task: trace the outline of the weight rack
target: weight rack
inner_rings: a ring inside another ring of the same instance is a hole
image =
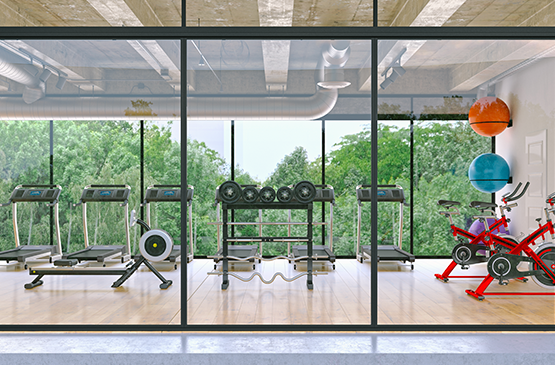
[[[263,203],[259,202],[251,203],[240,202],[231,204],[222,202],[222,220],[221,224],[222,228],[222,254],[221,258],[222,264],[222,282],[221,289],[224,290],[229,287],[229,253],[228,248],[229,242],[239,242],[243,241],[254,242],[307,242],[307,288],[311,290],[313,289],[313,229],[313,203],[283,203],[279,202]],[[256,209],[260,211],[264,209],[299,210],[307,210],[307,235],[303,237],[281,237],[269,236],[247,237],[229,237],[228,231],[228,227],[232,225],[237,225],[241,223],[229,222],[229,210],[244,210],[247,209]]]

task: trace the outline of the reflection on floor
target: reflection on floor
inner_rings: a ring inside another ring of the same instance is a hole
[[[188,266],[188,323],[193,324],[368,324],[370,309],[370,265],[366,262],[362,265],[354,260],[337,260],[335,271],[328,270],[329,275],[314,277],[314,291],[307,290],[304,277],[290,284],[278,278],[272,285],[264,285],[256,278],[247,284],[231,277],[229,289],[220,291],[221,277],[213,276],[207,277],[205,272],[212,271],[213,262],[206,260],[196,260]],[[482,279],[452,279],[448,284],[435,279],[434,274],[442,272],[451,260],[430,260],[418,259],[415,264],[415,270],[411,271],[410,266],[395,262],[384,262],[379,264],[379,324],[555,324],[555,296],[510,296],[488,297],[482,302],[467,295],[465,289],[475,289]],[[281,271],[292,277],[297,273],[286,261],[265,262],[256,266],[267,280],[276,271]],[[500,287],[495,281],[490,287],[490,291],[546,291],[530,280],[526,283],[511,280],[508,286]],[[480,264],[463,271],[458,268],[452,275],[484,275],[487,271],[485,264]],[[243,272],[242,276],[250,276],[250,272]]]
[[[119,288],[111,288],[112,283],[119,277],[115,276],[45,276],[43,285],[30,290],[24,289],[24,285],[33,279],[26,270],[18,271],[7,270],[4,266],[0,271],[0,290],[2,297],[0,304],[0,324],[180,324],[180,271],[167,271],[161,272],[166,278],[173,281],[173,285],[166,290],[159,289],[160,280],[149,271],[138,271]]]
[[[307,290],[305,277],[289,284],[278,277],[273,284],[265,285],[258,278],[246,283],[230,277],[230,287],[224,291],[220,290],[221,277],[207,275],[213,268],[213,261],[196,259],[188,265],[188,315],[191,324],[370,324],[370,263],[361,264],[352,259],[341,259],[336,262],[336,270],[326,269],[327,275],[314,277],[314,291]],[[116,276],[46,276],[44,285],[27,291],[22,286],[33,278],[25,271],[10,271],[0,268],[0,324],[180,324],[180,270],[162,273],[175,283],[167,290],[159,290],[159,280],[148,271],[141,271],[132,276],[121,288],[114,289],[110,287]],[[487,297],[482,303],[466,295],[464,289],[477,287],[481,279],[452,279],[448,284],[434,279],[434,274],[442,272],[450,260],[429,260],[417,259],[414,272],[410,270],[410,266],[395,262],[385,262],[379,264],[379,324],[555,324],[555,296],[513,296]],[[288,278],[300,273],[284,260],[257,264],[257,268],[266,280],[276,271],[282,271]],[[502,287],[494,282],[489,288],[493,291],[546,291],[531,281],[524,283],[512,280],[507,287]],[[473,265],[468,271],[457,270],[453,275],[478,275],[486,273],[486,265]],[[251,270],[237,273],[249,277]]]

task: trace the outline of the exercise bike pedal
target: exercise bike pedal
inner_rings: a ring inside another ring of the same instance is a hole
[[[499,279],[499,285],[504,285],[504,286],[508,285],[508,280]]]
[[[468,270],[469,269],[469,265],[461,265],[461,269],[464,270]]]

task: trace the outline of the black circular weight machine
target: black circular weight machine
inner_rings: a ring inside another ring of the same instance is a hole
[[[146,222],[148,226],[152,227],[151,216],[151,204],[161,202],[181,202],[181,185],[152,185],[147,188],[144,201],[141,205],[142,206],[146,207]],[[188,213],[188,221],[189,245],[186,245],[186,257],[187,263],[191,262],[194,258],[193,254],[194,250],[193,241],[192,210],[192,204],[194,192],[194,188],[192,185],[188,185],[186,198]],[[171,253],[166,259],[155,263],[155,266],[166,263],[170,263],[173,268],[177,270],[177,265],[181,260],[182,251],[181,250],[181,245],[174,245]]]
[[[398,185],[377,185],[377,199],[378,203],[386,202],[395,203],[399,203],[399,234],[398,245],[393,244],[389,245],[377,245],[378,261],[395,261],[410,262],[412,271],[414,268],[415,255],[407,252],[402,249],[403,217],[403,209],[406,204],[404,193],[402,187]],[[356,256],[358,261],[362,263],[366,259],[371,259],[371,245],[361,245],[361,235],[362,207],[364,202],[371,202],[372,189],[372,185],[360,185],[356,187],[356,192],[358,207],[357,238],[357,249]]]
[[[313,202],[316,196],[316,187],[311,182],[303,181],[292,187],[285,187],[279,188],[277,194],[273,187],[261,187],[254,185],[240,185],[233,181],[225,181],[216,190],[217,222],[211,223],[218,226],[218,251],[215,256],[209,256],[217,262],[222,262],[222,271],[212,271],[207,274],[222,276],[221,290],[229,288],[229,275],[245,282],[257,277],[265,284],[270,284],[279,276],[285,281],[290,282],[306,276],[308,289],[313,289],[313,275],[326,275],[313,270]],[[253,272],[250,277],[246,278],[230,271],[230,263],[253,263],[257,261],[271,261],[284,258],[289,261],[300,260],[306,260],[307,266],[307,271],[290,278],[285,277],[281,272],[276,272],[271,279],[265,280],[259,272]],[[307,255],[296,258],[289,256],[277,256],[268,258],[262,256],[262,242],[306,242]],[[294,223],[290,222],[262,222],[262,212],[266,209],[291,210],[307,210],[307,222]],[[307,226],[307,235],[300,237],[272,237],[262,236],[262,225],[292,225],[300,224]],[[259,222],[229,222],[229,210],[254,209],[259,210]],[[235,225],[259,225],[259,236],[251,237],[230,237],[228,228]],[[242,246],[234,245],[237,243],[259,243]],[[220,205],[223,212],[220,222]]]
[[[144,227],[147,232],[141,236],[139,243],[140,256],[133,258],[135,259],[120,268],[112,267],[101,267],[97,268],[84,266],[80,266],[77,259],[63,259],[54,261],[53,266],[44,268],[29,269],[30,275],[36,275],[35,279],[30,283],[24,285],[25,289],[31,289],[43,284],[42,278],[47,275],[121,275],[112,285],[113,289],[119,287],[144,264],[162,281],[159,288],[166,289],[172,285],[172,281],[164,278],[151,263],[164,260],[171,254],[173,246],[173,241],[171,237],[167,232],[157,229],[152,229],[144,221],[137,219],[134,209],[130,217],[131,226],[137,223]]]

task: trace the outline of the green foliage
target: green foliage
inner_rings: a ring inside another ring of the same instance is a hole
[[[60,202],[60,226],[64,249],[73,251],[83,248],[82,212],[71,205],[79,200],[83,186],[91,184],[127,184],[131,186],[130,209],[140,210],[140,145],[139,124],[121,121],[55,121],[54,126],[54,182],[63,186]],[[490,150],[490,139],[478,136],[465,122],[427,121],[414,122],[414,253],[421,255],[449,255],[453,244],[447,220],[438,214],[437,199],[459,200],[465,205],[471,200],[488,200],[489,196],[474,190],[466,176],[468,166],[474,157]],[[321,163],[326,162],[326,182],[335,187],[336,201],[334,208],[334,250],[337,255],[355,255],[357,233],[357,206],[355,191],[357,185],[370,183],[371,169],[371,133],[367,126],[361,133],[346,136],[325,156],[309,161],[307,151],[300,145],[283,158],[267,181],[257,181],[247,172],[235,167],[235,180],[240,184],[280,187],[304,180],[321,183]],[[0,122],[0,199],[5,202],[16,185],[26,183],[49,183],[48,122]],[[208,223],[216,221],[215,188],[230,177],[230,168],[219,154],[198,140],[187,140],[187,180],[194,188],[192,216],[195,252],[198,256],[215,254],[217,243],[217,227]],[[171,138],[170,126],[147,122],[145,126],[145,186],[156,184],[181,184],[181,146]],[[410,129],[380,123],[378,130],[378,175],[380,183],[402,185],[409,200],[410,184]],[[125,239],[123,227],[123,209],[117,204],[90,203],[87,208],[91,244],[122,244]],[[26,243],[29,239],[29,228],[32,221],[31,244],[49,242],[49,209],[41,204],[21,204],[19,210],[20,240]],[[159,203],[151,205],[152,225],[170,232],[176,243],[187,242],[181,235],[181,207],[179,203]],[[379,204],[378,231],[379,243],[395,243],[399,236],[399,212],[397,204]],[[10,209],[0,209],[0,249],[13,248],[13,234]],[[429,116],[463,110],[460,98],[447,101],[443,107],[426,109]],[[367,244],[370,236],[370,204],[365,204],[362,213],[361,243]],[[289,219],[287,211],[271,210],[262,213],[262,221],[285,222]],[[260,218],[257,210],[235,211],[236,221],[256,222]],[[288,227],[283,226],[263,226],[263,236],[288,236]],[[264,255],[286,254],[287,243],[264,244]],[[329,242],[329,227],[314,226],[315,243]],[[405,207],[403,231],[403,245],[406,249],[410,243],[409,209]],[[252,225],[234,228],[237,236],[257,236],[260,228]],[[464,208],[457,220],[457,225],[467,228],[472,221],[470,208]],[[306,222],[306,211],[292,211],[291,222]],[[306,226],[291,226],[291,236],[306,236]],[[322,221],[322,205],[315,204],[313,221]],[[131,230],[131,237],[135,251],[140,231]],[[329,204],[325,204],[325,214],[329,219]]]

